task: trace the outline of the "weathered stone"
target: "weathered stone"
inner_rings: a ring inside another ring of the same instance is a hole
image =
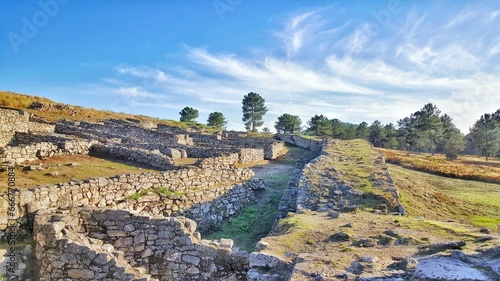
[[[426,278],[434,280],[471,280],[484,281],[491,280],[490,278],[480,271],[472,267],[467,264],[455,259],[439,257],[437,258],[429,258],[420,260],[419,264],[415,269],[414,277],[419,278]]]
[[[200,258],[195,256],[189,255],[183,255],[181,260],[184,262],[198,266],[201,260]]]
[[[94,275],[94,273],[92,270],[80,269],[71,269],[69,270],[68,271],[68,277],[74,279],[80,279],[89,280],[93,279]]]

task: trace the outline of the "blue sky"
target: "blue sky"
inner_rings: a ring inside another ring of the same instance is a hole
[[[90,107],[178,120],[180,110],[187,105],[200,110],[199,122],[205,123],[209,112],[220,111],[226,115],[229,129],[243,130],[241,100],[249,92],[256,92],[265,98],[269,111],[265,117],[265,126],[272,128],[278,116],[284,113],[299,115],[304,124],[316,113],[354,123],[380,121],[384,123],[392,123],[418,110],[430,101],[452,117],[464,134],[480,115],[500,109],[500,1],[400,1],[396,0],[354,1],[266,1],[254,0],[177,1],[172,0],[130,1],[109,0],[104,1],[51,0],[29,1],[0,0],[0,89],[46,97],[60,102]]]

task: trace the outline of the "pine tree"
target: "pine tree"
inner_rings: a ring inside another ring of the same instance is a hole
[[[244,96],[242,102],[243,106],[242,108],[243,112],[243,116],[242,120],[244,123],[247,131],[256,132],[258,127],[262,126],[264,122],[262,121],[263,117],[267,112],[268,110],[265,105],[265,99],[258,94],[253,92],[251,92]]]
[[[225,119],[224,115],[220,112],[213,112],[209,114],[207,121],[207,125],[210,126],[221,129],[224,129],[227,124],[227,122]]]

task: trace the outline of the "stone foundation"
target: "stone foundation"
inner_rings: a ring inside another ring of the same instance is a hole
[[[39,280],[63,280],[67,279],[90,280],[241,280],[245,276],[248,269],[248,253],[234,250],[232,240],[223,239],[216,241],[201,240],[194,221],[182,217],[170,218],[144,216],[121,210],[105,210],[93,208],[74,209],[70,211],[61,210],[53,212],[41,211],[35,217],[34,234]]]

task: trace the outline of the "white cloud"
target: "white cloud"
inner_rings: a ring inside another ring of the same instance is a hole
[[[325,10],[317,9],[299,13],[286,19],[280,31],[274,33],[284,53],[274,52],[276,45],[270,46],[268,52],[260,52],[249,55],[211,52],[208,48],[186,47],[186,63],[174,66],[117,66],[117,77],[108,77],[103,80],[110,93],[132,98],[134,106],[142,107],[181,108],[185,106],[194,106],[204,113],[220,111],[226,114],[231,129],[243,129],[241,118],[241,98],[250,91],[259,93],[266,99],[269,112],[266,118],[266,126],[272,127],[277,117],[285,112],[301,116],[304,125],[311,116],[319,114],[349,122],[358,123],[365,121],[370,123],[377,119],[385,123],[393,123],[419,109],[428,102],[433,102],[444,112],[453,116],[459,128],[465,132],[481,114],[497,110],[500,105],[500,73],[498,68],[500,47],[498,29],[500,22],[497,11],[492,12],[484,9],[468,10],[447,17],[438,11],[413,9],[393,16],[401,18],[391,26],[376,36],[370,36],[370,23],[364,22],[353,24],[351,20],[337,22]],[[442,18],[441,23],[431,20],[437,17]],[[490,32],[488,37],[476,31]],[[480,18],[488,18],[488,21],[476,21]]]

